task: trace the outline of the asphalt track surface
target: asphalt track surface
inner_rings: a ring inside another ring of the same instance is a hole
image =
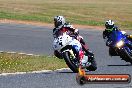
[[[36,54],[43,55],[51,55],[53,54],[52,43],[53,40],[52,35],[52,28],[49,27],[28,25],[16,24],[9,24],[3,23],[5,24],[0,24],[0,51],[7,51],[20,52]],[[22,74],[14,75],[0,76],[0,88],[132,88],[132,83],[126,84],[86,84],[82,86],[78,85],[76,81],[76,74],[69,70],[60,70],[62,71],[58,71],[39,73],[34,73]],[[85,30],[87,29],[82,29],[81,28],[80,33],[84,38],[84,39],[89,46],[90,50],[91,50],[95,53],[95,57],[97,62],[98,68],[96,71],[92,72],[86,72],[89,74],[128,74],[132,75],[132,66],[124,61],[123,61],[118,57],[110,57],[108,54],[108,49],[105,45],[104,41],[102,38],[102,30],[91,29]]]

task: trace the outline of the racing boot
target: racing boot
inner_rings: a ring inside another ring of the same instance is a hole
[[[88,61],[92,62],[94,59],[94,53],[88,49],[86,50],[85,48],[85,55],[88,56],[89,61],[88,59]]]

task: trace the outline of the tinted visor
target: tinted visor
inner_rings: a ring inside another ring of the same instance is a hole
[[[111,29],[115,26],[113,25],[111,25],[105,24],[106,29]]]

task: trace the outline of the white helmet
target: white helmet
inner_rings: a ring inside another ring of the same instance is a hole
[[[65,24],[65,18],[62,16],[55,16],[54,19],[54,23],[55,27],[58,27]]]
[[[105,25],[106,29],[110,29],[114,27],[114,21],[110,20],[107,20],[105,23]]]

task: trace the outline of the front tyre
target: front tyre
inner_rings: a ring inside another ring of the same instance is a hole
[[[118,56],[118,55],[115,50],[114,48],[110,47],[109,48],[109,55],[112,56]]]
[[[75,62],[75,58],[72,58],[71,55],[69,51],[67,51],[63,53],[63,56],[66,63],[68,66],[74,73],[78,73],[78,65],[77,65],[77,62]],[[77,61],[77,60],[76,60]]]
[[[132,56],[128,53],[126,49],[124,49],[123,52],[125,56],[126,61],[130,62],[132,65]]]

